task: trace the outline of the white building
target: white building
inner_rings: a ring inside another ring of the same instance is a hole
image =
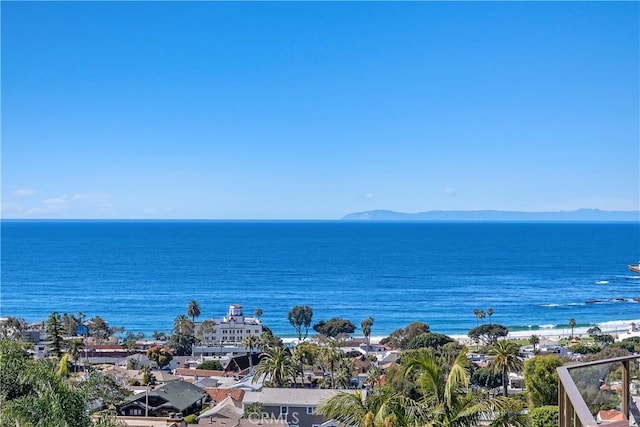
[[[202,331],[201,327],[204,322],[195,324],[195,330],[197,335],[201,341],[194,349],[194,355],[235,354],[245,353],[246,351],[242,344],[244,338],[251,335],[259,337],[262,333],[263,329],[261,321],[254,317],[244,316],[242,305],[236,304],[231,304],[229,308],[227,315],[221,319],[217,318],[210,319],[213,323],[213,328],[209,331]]]

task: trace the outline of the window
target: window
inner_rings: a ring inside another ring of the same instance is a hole
[[[288,406],[281,406],[280,411],[280,415],[286,415],[288,412]]]
[[[314,407],[307,407],[306,409],[306,413],[309,414],[314,414]]]
[[[133,416],[142,416],[142,409],[137,408],[133,408],[128,412]]]

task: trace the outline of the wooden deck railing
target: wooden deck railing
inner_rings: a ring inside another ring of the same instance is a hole
[[[640,415],[630,395],[630,362],[640,359],[640,355],[636,355],[620,357],[583,363],[579,363],[560,367],[557,370],[559,377],[559,410],[560,416],[559,427],[596,427],[600,426],[617,427],[629,427],[630,412],[635,419],[636,425],[640,425]],[[622,369],[621,410],[626,420],[619,421],[598,423],[590,411],[571,375],[570,371],[581,368],[616,363],[620,362]]]

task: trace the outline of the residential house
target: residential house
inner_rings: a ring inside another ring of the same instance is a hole
[[[179,380],[169,382],[153,389],[147,388],[144,392],[130,397],[118,407],[119,414],[126,416],[145,416],[166,417],[172,414],[180,414],[184,416],[192,414],[201,410],[208,399],[208,394],[203,390],[188,382]]]
[[[252,403],[261,403],[269,419],[277,419],[288,422],[290,427],[318,427],[329,420],[316,413],[316,409],[327,400],[339,392],[338,390],[322,389],[292,388],[262,388],[262,391],[250,391],[246,392],[242,403],[243,409]],[[354,390],[339,390],[342,392],[352,393]]]

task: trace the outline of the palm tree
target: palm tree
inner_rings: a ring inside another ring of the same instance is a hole
[[[192,335],[193,333],[194,325],[192,321],[185,315],[178,315],[174,321],[174,330],[176,334],[187,335]]]
[[[192,300],[188,305],[187,310],[187,315],[191,317],[193,322],[195,322],[195,318],[200,316],[201,313],[199,304],[196,300]]]
[[[84,348],[84,344],[82,339],[74,339],[68,342],[68,352],[72,359],[74,368],[74,372],[76,371],[77,363],[79,356],[81,352]]]
[[[483,310],[479,310],[479,312],[478,316],[480,319],[482,324],[484,324],[484,319],[486,315],[484,311]]]
[[[494,313],[494,312],[493,308],[489,307],[486,312],[487,316],[489,317],[490,325],[492,324],[492,316]]]
[[[529,343],[533,345],[533,346],[534,354],[536,350],[536,346],[540,343],[540,340],[539,336],[534,334],[529,338]]]
[[[260,320],[260,319],[263,314],[263,310],[259,307],[254,310],[254,314],[257,319]]]
[[[243,340],[243,346],[248,350],[247,354],[249,359],[249,364],[250,368],[249,373],[252,374],[254,369],[253,368],[253,349],[258,347],[260,340],[258,336],[254,335],[247,335]]]
[[[296,367],[291,355],[287,349],[280,347],[272,347],[262,354],[260,362],[255,370],[254,381],[262,375],[267,375],[273,387],[282,387],[288,384],[290,379],[296,375]]]
[[[519,355],[519,347],[515,342],[504,340],[498,341],[489,349],[488,354],[494,357],[490,366],[494,372],[499,372],[502,374],[503,392],[504,396],[508,397],[508,376],[509,372],[518,372],[522,370],[523,366],[523,362]]]
[[[574,328],[576,325],[576,320],[573,318],[569,318],[569,326],[571,329],[571,334],[570,338],[573,338],[573,334]]]
[[[474,308],[473,311],[473,312],[476,317],[476,328],[479,324],[480,314],[480,310],[478,308]]]
[[[340,360],[342,356],[342,352],[339,348],[338,342],[334,339],[329,339],[325,346],[321,348],[320,353],[320,359],[323,365],[323,369],[328,368],[330,372],[331,388],[335,388],[334,373],[336,365]]]
[[[371,329],[374,323],[374,319],[370,316],[365,319],[361,321],[361,327],[362,331],[367,343],[367,351],[369,351],[370,347],[370,339]]]
[[[489,400],[483,400],[476,394],[471,393],[469,389],[469,363],[465,349],[459,353],[451,366],[442,366],[432,353],[426,352],[417,352],[403,355],[402,364],[405,377],[415,378],[420,395],[417,399],[412,399],[386,386],[377,389],[363,400],[363,396],[359,392],[353,393],[339,392],[318,408],[318,412],[328,418],[332,418],[344,425],[364,427],[391,425],[401,426],[456,427],[475,426],[482,414],[491,414],[501,418],[517,409],[517,403],[508,398],[500,397]],[[524,425],[525,420],[521,419],[510,424],[516,426]]]

